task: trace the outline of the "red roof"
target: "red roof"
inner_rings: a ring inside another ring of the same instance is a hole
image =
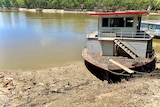
[[[107,16],[120,15],[145,15],[149,13],[146,11],[118,11],[116,12],[110,12],[96,13],[90,14],[90,16]]]

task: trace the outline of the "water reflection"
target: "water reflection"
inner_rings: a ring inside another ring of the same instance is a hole
[[[0,61],[1,69],[36,69],[43,68],[65,63],[69,61],[76,61],[81,60],[81,49],[84,47],[85,43],[85,36],[86,32],[88,32],[96,30],[96,26],[95,28],[94,25],[97,25],[97,21],[94,19],[85,14],[57,14],[37,13],[33,13],[25,12],[27,13],[19,12],[0,12]]]

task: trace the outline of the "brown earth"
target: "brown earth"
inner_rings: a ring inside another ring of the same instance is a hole
[[[143,75],[142,77],[138,77],[132,78],[128,81],[123,80],[121,83],[112,84],[108,84],[107,81],[101,81],[91,74],[86,68],[82,62],[78,62],[58,67],[54,67],[49,69],[34,71],[27,71],[23,72],[17,71],[0,71],[0,107],[160,107],[160,70],[156,70],[148,75]]]

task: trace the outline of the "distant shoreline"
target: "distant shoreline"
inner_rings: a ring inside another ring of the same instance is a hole
[[[63,13],[61,14],[66,13],[87,13],[87,14],[99,12],[103,12],[103,10],[94,11],[90,11],[86,9],[81,10],[83,9],[74,9],[70,10],[60,9],[46,9],[38,8],[34,9],[20,8],[4,8],[0,7],[0,11],[15,11],[30,12],[35,12],[50,13]],[[155,11],[157,12],[153,11],[152,11],[148,14],[151,15],[160,15],[160,10]]]
[[[34,9],[20,8],[0,8],[0,11],[13,11],[28,12],[35,12],[50,13],[63,13],[61,14],[66,13],[88,13],[86,14],[95,13],[98,11],[89,11],[86,9],[82,9],[84,10],[80,9],[67,10],[63,9],[46,9],[38,8]],[[148,14],[151,15],[160,15],[160,10],[159,10],[155,12],[152,12],[152,11]],[[104,10],[99,10],[102,11]]]
[[[5,8],[0,8],[0,11],[16,11],[29,12],[36,12],[49,13],[89,13],[87,14],[93,13],[97,13],[94,11],[90,11],[83,9],[85,10],[77,9],[71,10],[57,9],[44,9],[38,8],[34,9],[20,8],[9,8],[11,9]]]

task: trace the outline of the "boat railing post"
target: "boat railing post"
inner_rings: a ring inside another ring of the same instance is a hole
[[[122,37],[122,30],[121,32],[121,39]]]
[[[134,32],[132,32],[132,38],[135,38],[133,36]]]

